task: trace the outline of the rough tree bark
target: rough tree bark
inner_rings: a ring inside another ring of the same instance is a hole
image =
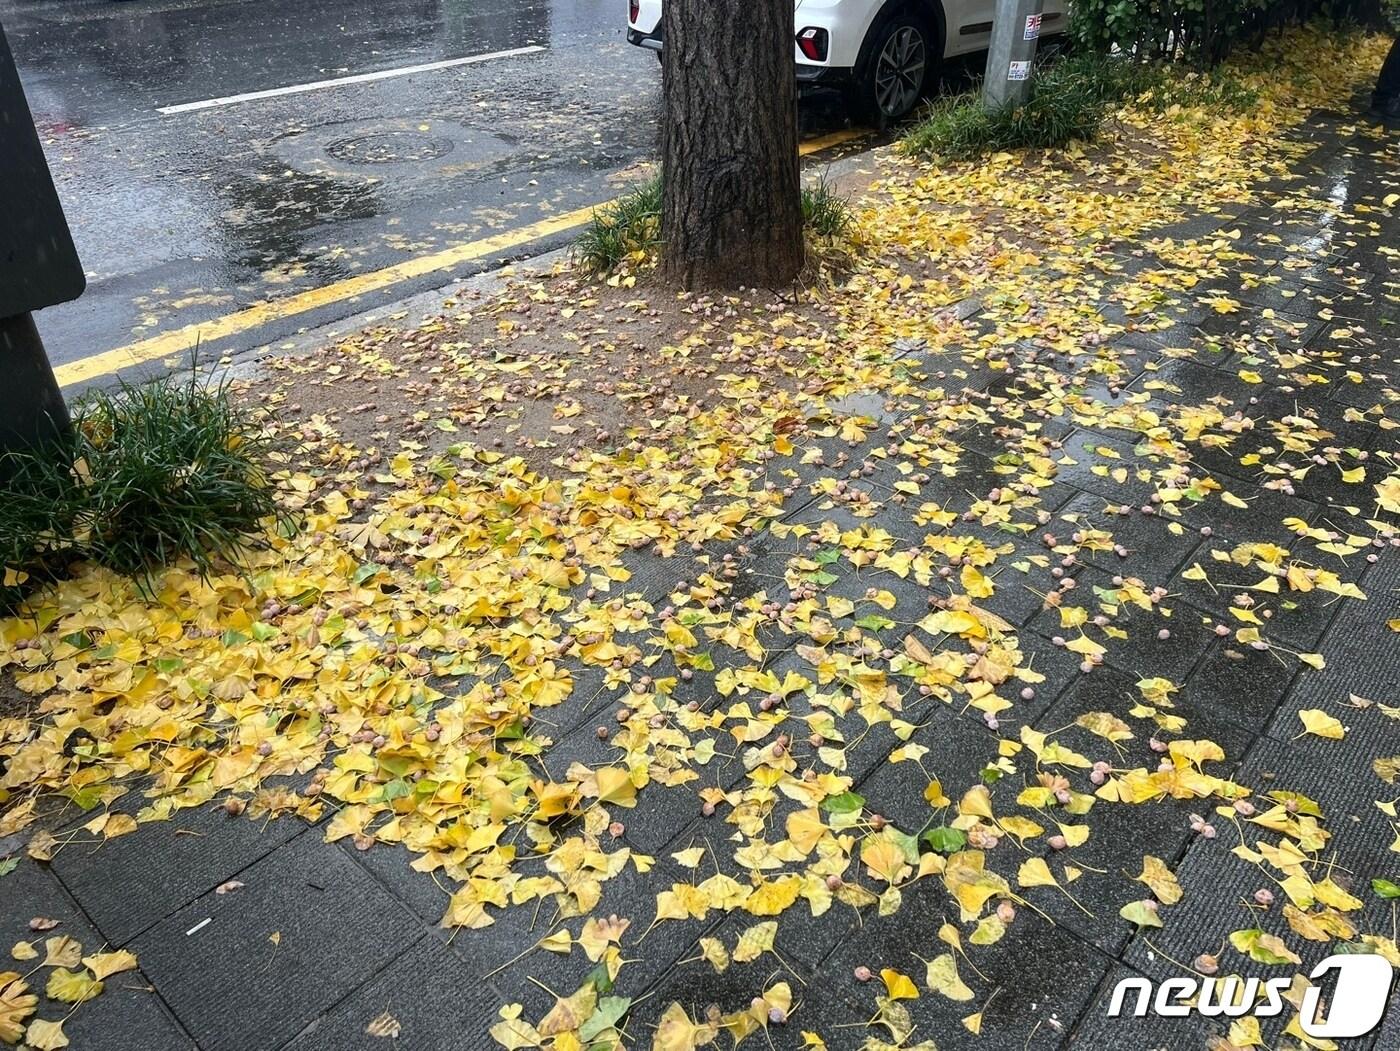
[[[798,155],[792,0],[666,0],[664,7],[663,239],[665,275],[683,288],[775,287],[792,281],[804,263]]]

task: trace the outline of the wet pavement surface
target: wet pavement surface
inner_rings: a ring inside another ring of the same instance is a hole
[[[102,1048],[489,1048],[484,1028],[503,1004],[522,1001],[535,1019],[578,980],[576,963],[537,947],[546,924],[529,909],[502,910],[494,927],[450,932],[435,928],[450,892],[393,846],[359,851],[292,817],[261,826],[203,808],[107,842],[71,844],[48,867],[24,863],[3,887],[0,932],[19,938],[31,915],[81,915],[74,936],[134,949],[141,963],[117,996],[100,997],[77,1015],[85,1026],[103,1025]],[[1144,553],[1149,582],[1170,582],[1180,628],[1156,642],[1135,629],[1132,646],[1109,646],[1102,666],[1086,676],[1051,638],[1060,628],[1022,588],[1003,589],[988,606],[1013,627],[1044,681],[1016,718],[1079,749],[1096,746],[1076,719],[1122,705],[1141,676],[1167,675],[1182,686],[1174,706],[1195,735],[1220,742],[1230,761],[1221,776],[1316,798],[1341,836],[1336,870],[1345,882],[1393,870],[1389,828],[1364,777],[1339,777],[1326,741],[1297,734],[1297,709],[1351,694],[1393,704],[1400,681],[1390,619],[1400,614],[1400,562],[1352,559],[1348,570],[1371,598],[1349,605],[1312,595],[1281,604],[1271,635],[1330,655],[1317,675],[1201,630],[1201,622],[1227,619],[1230,592],[1193,586],[1186,570],[1231,546],[1235,530],[1252,539],[1284,514],[1330,529],[1345,513],[1322,483],[1304,483],[1283,507],[1237,457],[1208,470],[1252,503],[1252,518],[1235,522],[1216,500],[1189,511],[1181,531],[1150,515],[1112,523],[1115,538]],[[961,1021],[974,1007],[930,995],[908,1004],[918,1035],[943,1047],[1199,1048],[1225,1033],[1223,1019],[1107,1018],[1107,1000],[1121,978],[1174,976],[1198,949],[1249,923],[1287,936],[1279,911],[1261,912],[1248,903],[1259,876],[1225,858],[1230,844],[1191,834],[1187,814],[1207,802],[1181,800],[1156,807],[1113,807],[1083,854],[1075,893],[1098,921],[1044,895],[1047,924],[1029,915],[978,961],[989,973],[1014,976],[984,1006],[986,1032],[974,1039]],[[1223,350],[1222,320],[1192,307],[1164,307],[1153,320],[1177,323],[1146,336],[1125,389],[1148,392],[1157,411],[1213,397],[1244,405],[1280,399],[1382,457],[1395,443],[1373,431],[1349,433],[1345,416],[1357,384],[1308,382],[1276,368],[1294,341],[1310,343],[1308,368],[1327,369],[1317,332],[1351,316],[1382,327],[1399,320],[1393,251],[1400,219],[1352,201],[1392,186],[1394,158],[1344,121],[1320,117],[1302,132],[1313,152],[1226,224],[1240,231],[1238,271],[1212,281],[1209,294],[1234,292],[1244,304],[1229,323],[1254,335]],[[774,952],[801,995],[799,1024],[767,1030],[768,1047],[802,1047],[801,1029],[819,1030],[836,1051],[860,1046],[872,999],[847,978],[858,965],[926,955],[950,902],[935,879],[917,881],[896,916],[846,912],[785,916]],[[698,954],[702,935],[733,945],[747,916],[659,924],[625,974],[632,1040],[646,1047],[665,1005],[746,1004],[760,979],[776,970],[768,958],[718,974]],[[627,822],[627,844],[657,857],[649,877],[628,871],[607,884],[600,911],[631,914],[644,929],[654,891],[689,878],[669,858],[697,844],[724,845],[696,815],[694,790],[649,793]],[[1096,463],[1149,461],[1111,428],[1065,421],[1063,465],[1042,506],[1076,528],[1099,527],[1132,485],[1095,470]],[[888,733],[852,750],[848,773],[857,792],[903,829],[928,819],[920,764],[885,761],[896,740]],[[934,710],[911,738],[949,786],[973,783],[998,760],[997,740],[971,712]],[[1115,918],[1127,901],[1121,876],[1136,871],[1145,852],[1166,860],[1188,890],[1164,931],[1135,930]],[[541,763],[554,770],[607,753],[591,728],[598,669],[579,666],[574,694],[550,716],[562,729]],[[1365,372],[1371,394],[1395,405],[1394,345],[1356,351],[1337,367]],[[637,555],[635,591],[658,606],[690,563]],[[1349,715],[1354,739],[1377,753],[1394,749],[1395,730],[1369,702]],[[786,510],[784,525],[861,524],[819,497]],[[1154,231],[1156,251],[1220,226],[1218,213]],[[924,610],[929,588],[885,576],[903,621]],[[888,507],[870,522],[897,537],[921,533],[909,509]],[[880,447],[918,420],[920,411],[884,417],[862,447]],[[840,560],[830,563],[830,593],[860,595],[868,583]],[[1114,247],[1121,282],[1155,258],[1141,243]],[[1106,553],[1077,574],[1086,589],[1119,565]],[[403,1027],[403,1043],[391,1043],[369,1030],[385,1011]],[[765,669],[805,668],[800,653],[773,651]],[[733,763],[704,775],[725,787],[746,774]],[[1342,1047],[1394,1047],[1391,1028]],[[996,390],[996,372],[967,375],[968,390]],[[1243,359],[1267,375],[1241,386],[1234,372]],[[781,576],[781,543],[754,556]],[[979,484],[960,476],[949,488],[950,507]],[[1302,944],[1308,967],[1327,951],[1326,939]],[[1127,765],[1152,758],[1144,740],[1133,741]],[[1289,214],[1301,200],[1330,200],[1334,207]],[[975,462],[978,434],[959,433]],[[235,878],[244,890],[224,896],[215,889]],[[1267,304],[1277,295],[1290,304],[1286,318]]]
[[[651,155],[660,77],[655,59],[624,43],[617,5],[603,0],[474,3],[398,0],[370,5],[334,0],[289,4],[105,2],[5,3],[0,9],[90,282],[82,300],[42,313],[39,324],[56,365],[299,290],[317,287],[609,197],[620,173]],[[166,115],[158,108],[529,46],[543,51],[453,68]],[[282,334],[276,325],[242,337],[252,346]],[[317,321],[356,313],[372,303],[347,302]],[[279,328],[292,331],[308,320],[297,317]]]
[[[9,37],[90,284],[82,299],[42,312],[38,323],[56,366],[307,290],[317,289],[610,199],[655,155],[660,84],[657,58],[624,40],[625,9],[615,0],[312,0],[292,4],[148,0],[0,0],[0,21]],[[289,317],[271,317],[208,348],[220,353],[267,345],[295,331],[347,317],[500,262],[526,249],[514,246],[365,293],[346,288]],[[402,76],[181,111],[178,107],[327,80],[526,48],[539,50]],[[804,131],[820,136],[846,124],[838,103],[820,95],[803,106]],[[570,235],[556,232],[529,245],[531,254],[566,243]]]

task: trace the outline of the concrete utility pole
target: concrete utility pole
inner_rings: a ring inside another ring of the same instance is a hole
[[[0,27],[0,375],[0,454],[52,443],[66,436],[70,418],[30,312],[78,297],[85,287],[85,280],[4,33]]]
[[[1010,104],[1018,106],[1025,103],[1029,94],[1031,72],[1041,28],[1043,0],[997,0],[984,85],[984,104],[991,109]]]

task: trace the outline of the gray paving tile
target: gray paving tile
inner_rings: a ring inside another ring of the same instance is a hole
[[[601,713],[610,712],[616,705],[616,698],[622,695],[625,689],[607,685],[606,670],[592,665],[584,664],[576,658],[568,658],[561,662],[569,669],[572,680],[572,689],[568,698],[556,707],[536,710],[532,714],[535,721],[534,730],[557,741],[578,727],[589,723]],[[454,692],[460,691],[461,687],[455,687]]]
[[[1304,972],[1335,950],[1333,942],[1308,941],[1292,930],[1284,915],[1285,895],[1264,871],[1231,853],[1243,834],[1246,845],[1278,842],[1277,834],[1246,821],[1237,826],[1202,809],[1218,830],[1214,840],[1193,836],[1183,861],[1174,867],[1184,892],[1181,902],[1161,909],[1164,927],[1137,935],[1127,947],[1122,959],[1155,980],[1179,974],[1202,952],[1219,956],[1222,972],[1267,977],[1287,976],[1293,969],[1257,963],[1227,944],[1231,932],[1258,927],[1279,937],[1302,958]],[[1311,869],[1314,880],[1329,877],[1362,900],[1362,909],[1347,914],[1361,932],[1389,935],[1392,922],[1390,905],[1369,891],[1369,877],[1392,869],[1387,855],[1394,831],[1374,805],[1374,793],[1352,778],[1338,777],[1334,766],[1320,763],[1278,742],[1261,739],[1234,779],[1260,793],[1251,800],[1261,812],[1274,804],[1267,792],[1301,793],[1321,805],[1321,825],[1332,835]],[[1271,890],[1276,900],[1266,907],[1254,899],[1256,890]],[[1285,1019],[1265,1027],[1271,1042]]]
[[[1069,824],[1088,824],[1092,834],[1083,845],[1058,852],[1050,850],[1047,839],[1032,841],[1031,850],[1051,859],[1053,872],[1072,864],[1084,872],[1069,888],[1079,906],[1052,888],[1032,892],[1035,903],[1076,934],[1113,955],[1123,950],[1132,929],[1117,917],[1121,907],[1144,896],[1147,889],[1132,878],[1142,871],[1144,855],[1150,854],[1171,863],[1191,839],[1190,814],[1209,810],[1208,801],[1164,798],[1141,806],[1098,799],[1085,819],[1063,818]],[[1130,713],[1141,698],[1135,678],[1112,669],[1098,669],[1069,691],[1038,722],[1038,729],[1091,760],[1108,762],[1116,769],[1155,769],[1162,756],[1148,745],[1153,738],[1161,741],[1205,739],[1217,742],[1226,754],[1225,761],[1205,764],[1205,772],[1225,778],[1241,763],[1255,736],[1229,720],[1223,712],[1202,707],[1178,695],[1170,714],[1187,720],[1184,728],[1174,733],[1158,728],[1150,718],[1134,718]],[[1104,711],[1126,723],[1135,737],[1115,745],[1075,723],[1080,717]],[[1093,793],[1095,789],[1084,770],[1057,768],[1078,792]],[[1033,817],[1053,834],[1056,812]]]
[[[1048,554],[1043,548],[1037,548],[1031,540],[1020,538],[1008,538],[1017,546],[1012,553],[999,556],[994,564],[983,568],[982,572],[990,579],[995,589],[992,596],[979,600],[978,604],[1015,626],[1024,626],[1045,608],[1045,595],[1055,589],[1057,582],[1050,574],[1050,567],[1030,561],[1030,556],[1044,556]],[[1039,529],[1031,535],[1039,536]]]
[[[420,856],[397,844],[372,844],[368,850],[360,851],[348,837],[336,842],[335,846],[372,876],[379,885],[416,916],[422,925],[435,930],[447,908],[451,894],[457,889],[457,884],[441,873],[419,872],[410,866]],[[440,936],[445,939],[448,932],[442,932]]]
[[[233,893],[205,895],[144,933],[131,945],[172,1011],[205,1051],[255,1051],[279,1047],[422,936],[422,926],[334,845],[325,844],[312,829],[239,875],[245,886]]]
[[[1171,865],[1190,838],[1189,813],[1200,806],[1166,798],[1143,806],[1099,801],[1085,818],[1065,817],[1066,825],[1088,825],[1092,834],[1082,846],[1054,852],[1043,838],[1027,843],[1032,853],[1042,857],[1065,889],[1033,888],[1020,892],[1058,924],[1108,955],[1119,956],[1133,936],[1134,928],[1118,915],[1124,906],[1149,895],[1146,886],[1133,878],[1143,871],[1145,855],[1157,856]],[[1055,834],[1054,814],[1038,818],[1050,834]],[[1082,870],[1078,878],[1070,882],[1067,872],[1068,865]],[[1088,782],[1074,786],[1081,791],[1089,790]]]
[[[1108,973],[1098,995],[1082,1016],[1067,1045],[1073,1051],[1120,1051],[1203,1051],[1213,1045],[1212,1041],[1226,1036],[1229,1026],[1194,1013],[1185,1018],[1163,1018],[1151,1010],[1142,1018],[1133,1013],[1137,993],[1127,995],[1124,1007],[1116,1017],[1108,1017],[1114,990],[1120,980],[1142,976],[1130,968],[1117,963]]]
[[[1084,677],[1038,720],[1037,729],[1052,734],[1093,761],[1107,761],[1116,769],[1140,766],[1153,770],[1161,757],[1149,744],[1154,739],[1160,742],[1207,739],[1216,741],[1226,753],[1225,762],[1211,766],[1210,771],[1221,777],[1242,762],[1256,735],[1238,724],[1218,706],[1201,706],[1186,697],[1189,686],[1170,696],[1172,708],[1160,707],[1158,712],[1185,720],[1181,729],[1173,731],[1159,726],[1154,718],[1133,716],[1132,711],[1144,701],[1135,677],[1111,667],[1102,667]],[[1076,723],[1079,718],[1103,711],[1125,722],[1135,737],[1114,744]]]
[[[1400,1047],[1400,993],[1393,989],[1386,1015],[1372,1036],[1372,1047],[1379,1051],[1385,1051],[1390,1048]]]
[[[1348,601],[1339,612],[1325,639],[1327,669],[1302,673],[1288,704],[1280,708],[1270,733],[1281,739],[1293,738],[1303,730],[1296,711],[1301,708],[1324,710],[1350,727],[1343,742],[1307,735],[1296,740],[1294,748],[1326,763],[1343,751],[1348,760],[1363,768],[1376,759],[1400,754],[1400,722],[1385,716],[1376,705],[1365,706],[1366,700],[1394,706],[1400,698],[1400,644],[1387,622],[1400,616],[1400,550],[1385,548],[1374,568],[1362,579],[1361,588],[1368,595],[1365,602]],[[1362,698],[1359,705],[1351,697]]]
[[[1155,367],[1145,370],[1132,384],[1133,390],[1149,394],[1158,401],[1183,405],[1203,405],[1217,398],[1217,404],[1224,403],[1222,410],[1228,416],[1233,408],[1247,413],[1250,398],[1258,396],[1262,388],[1257,384],[1250,384],[1239,378],[1236,372],[1220,368],[1220,359],[1218,355],[1203,361],[1192,358],[1164,357],[1154,363]]]
[[[1266,640],[1275,640],[1294,650],[1314,653],[1341,602],[1349,601],[1317,588],[1307,593],[1293,590],[1281,583],[1277,595],[1254,590],[1267,574],[1254,559],[1244,566],[1232,560],[1231,554],[1243,544],[1257,542],[1247,535],[1218,533],[1204,541],[1169,584],[1172,593],[1180,593],[1185,601],[1208,614],[1216,621],[1237,629],[1245,624],[1228,612],[1243,596],[1253,601],[1252,610],[1262,623],[1258,630]],[[1189,579],[1184,575],[1199,566],[1207,579]]]
[[[1397,406],[1400,402],[1400,384],[1383,374],[1369,373],[1359,382],[1333,383],[1327,391],[1328,398],[1342,405],[1372,413],[1374,418],[1384,418],[1393,424],[1397,418]]]
[[[256,820],[230,816],[219,806],[211,805],[179,811],[167,821],[142,824],[135,832],[108,841],[81,832],[53,858],[53,869],[112,945],[122,946],[157,922],[231,878],[307,828],[300,819]],[[131,813],[147,802],[135,791],[122,798],[114,809]]]
[[[1058,926],[1047,923],[1028,908],[1021,908],[1003,938],[992,946],[968,948],[970,960],[959,962],[959,974],[975,995],[974,1001],[956,1002],[925,990],[917,1000],[903,1001],[916,1025],[915,1039],[933,1038],[940,1047],[1018,1049],[1060,1046],[1076,1020],[1094,996],[1113,961]],[[875,997],[885,991],[878,977],[864,985],[851,978],[856,965],[896,968],[923,986],[924,964],[947,949],[936,933],[945,919],[957,921],[958,907],[941,885],[925,879],[906,892],[905,906],[895,916],[871,919],[860,932],[843,941],[822,967],[830,987],[868,1017],[875,1012]],[[983,1015],[981,1035],[974,1038],[962,1027],[961,1019],[981,1008]]]
[[[1234,949],[1227,941],[1231,932],[1258,927],[1283,938],[1292,948],[1301,949],[1301,942],[1286,925],[1280,904],[1266,910],[1254,903],[1253,894],[1261,888],[1276,889],[1263,872],[1230,856],[1231,843],[1194,838],[1183,859],[1170,864],[1182,887],[1183,899],[1174,905],[1158,907],[1162,928],[1146,928],[1133,939],[1123,954],[1123,961],[1156,981],[1185,972],[1202,952],[1218,956],[1222,972],[1266,978],[1292,973],[1284,967],[1261,964]],[[1235,839],[1233,832],[1224,826],[1221,839]],[[1139,898],[1151,897],[1146,886]]]
[[[577,947],[565,955],[537,947],[543,937],[565,930],[577,938],[587,917],[560,917],[558,904],[552,899],[497,913],[495,924],[481,929],[443,932],[453,952],[464,961],[469,972],[481,980],[489,980],[504,1002],[521,1002],[527,1018],[537,1021],[555,1004],[553,994],[571,995],[595,967]],[[679,960],[692,954],[696,940],[724,920],[724,915],[713,912],[703,920],[665,920],[655,924],[657,894],[677,883],[696,883],[714,872],[713,861],[705,858],[705,870],[684,870],[667,856],[660,856],[649,873],[642,874],[630,863],[623,872],[602,884],[602,897],[589,915],[604,918],[615,915],[630,922],[620,942],[624,964],[616,980],[615,994],[637,998]]]
[[[636,809],[613,808],[613,819],[624,825],[626,842],[643,853],[655,854],[674,839],[700,815],[702,803],[699,793],[709,786],[728,790],[744,778],[746,773],[733,737],[722,729],[687,735],[695,745],[707,738],[714,742],[715,754],[706,764],[694,764],[695,779],[671,787],[655,781],[640,791]],[[597,736],[597,727],[606,726],[616,735],[617,726],[611,707],[595,722],[589,721],[540,757],[540,762],[554,780],[562,780],[572,763],[578,762],[594,768],[620,762],[623,754],[612,740],[604,741]]]
[[[868,1020],[841,999],[827,994],[827,978],[784,966],[767,953],[751,963],[730,965],[721,975],[702,959],[679,966],[651,991],[647,998],[633,1007],[626,1031],[636,1047],[649,1047],[659,1021],[672,1004],[679,1004],[691,1019],[703,1020],[712,1008],[726,1014],[748,1008],[754,998],[781,981],[788,983],[792,996],[792,1007],[785,1022],[771,1023],[752,1038],[757,1046],[767,1046],[777,1051],[797,1051],[806,1045],[802,1033],[809,1030],[823,1037],[829,1048],[857,1047],[863,1040],[863,1024]]]
[[[52,1000],[44,993],[49,971],[41,967],[28,977],[30,992],[40,997],[35,1018],[64,1022],[63,1030],[74,1049],[95,1048],[113,1051],[192,1051],[194,1045],[148,981],[138,958],[138,969],[109,976],[100,995],[78,1006]],[[32,942],[42,954],[46,938],[67,936],[80,943],[85,956],[112,948],[91,924],[47,867],[23,857],[15,870],[0,880],[0,948],[4,953],[0,969],[28,972],[35,963],[13,963],[8,949],[20,941]],[[28,923],[37,916],[60,921],[48,932],[33,932]]]
[[[1299,663],[1287,655],[1240,646],[1231,638],[1215,642],[1187,680],[1181,684],[1181,698],[1202,712],[1215,713],[1251,731],[1258,732],[1268,726],[1300,668]]]
[[[1300,271],[1283,269],[1276,264],[1257,275],[1254,281],[1236,285],[1232,294],[1246,304],[1262,309],[1283,309],[1310,316],[1319,316],[1325,311],[1339,318],[1363,317],[1374,308],[1376,297],[1369,289],[1374,279],[1373,274],[1357,266],[1354,261],[1344,259],[1336,265],[1304,269]]]
[[[841,728],[846,738],[842,745],[843,763],[838,772],[850,778],[857,785],[874,769],[880,765],[891,749],[900,744],[899,739],[888,722],[878,722],[873,725],[867,724],[857,715],[845,719]],[[932,698],[910,704],[907,719],[919,721],[936,720],[942,703]],[[825,767],[818,758],[815,768],[824,772]],[[803,751],[795,751],[793,755],[802,755]],[[803,746],[799,740],[798,749]]]
[[[1158,515],[1144,515],[1135,507],[1124,515],[1117,510],[1124,505],[1112,503],[1098,495],[1084,494],[1073,499],[1061,509],[1047,529],[1065,546],[1072,546],[1074,533],[1102,532],[1110,534],[1109,544],[1122,546],[1129,554],[1120,557],[1114,550],[1095,550],[1081,546],[1074,552],[1077,558],[1112,575],[1127,572],[1153,582],[1164,581],[1199,544],[1199,534],[1193,529]]]
[[[500,1047],[488,1034],[503,1003],[491,987],[478,981],[458,956],[441,944],[424,938],[396,958],[386,968],[315,1022],[287,1046],[288,1051],[383,1051],[387,1046],[397,1051],[489,1051]],[[391,1038],[367,1032],[368,1027],[387,1013],[397,1024],[397,1034]]]
[[[1226,501],[1221,492],[1213,492],[1200,502],[1185,501],[1180,505],[1181,521],[1194,531],[1208,525],[1217,536],[1232,535],[1242,540],[1272,542],[1288,547],[1297,537],[1283,525],[1284,519],[1295,518],[1310,522],[1319,512],[1319,506],[1296,496],[1290,496],[1251,481],[1236,469],[1234,475],[1218,474],[1209,471],[1193,473],[1195,479],[1208,474],[1220,487],[1246,505],[1242,507]]]
[[[1044,682],[1029,684],[1036,694],[1031,700],[1024,700],[1020,693],[1025,687],[1018,682],[1009,683],[1005,690],[1006,699],[1013,701],[1013,707],[999,716],[1003,734],[1013,733],[1021,723],[1035,723],[1048,707],[1081,679],[1085,673],[1080,669],[1081,658],[1064,647],[1056,647],[1048,638],[1027,630],[1017,637],[1023,658],[1022,667],[1044,677]]]
[[[1263,794],[1277,791],[1300,793],[1319,804],[1329,833],[1326,857],[1340,865],[1342,872],[1354,880],[1400,869],[1395,862],[1398,855],[1389,849],[1396,836],[1396,829],[1375,803],[1392,798],[1392,790],[1362,770],[1340,774],[1334,757],[1320,758],[1296,747],[1297,739],[1285,743],[1261,736],[1234,777],[1237,782]]]
[[[1000,737],[985,727],[974,712],[962,717],[947,709],[937,711],[909,737],[910,743],[929,750],[917,761],[890,762],[883,757],[855,789],[864,797],[867,811],[882,815],[903,832],[917,836],[929,827],[946,823],[956,817],[956,803],[966,790],[983,783],[982,771],[998,762]],[[1010,776],[990,785],[995,806],[1010,807],[1023,784]],[[934,808],[924,795],[932,779],[937,780],[952,807]]]
[[[1264,873],[1228,853],[1233,832],[1226,828],[1214,842],[1197,837],[1175,871],[1184,893],[1181,902],[1158,910],[1165,926],[1146,930],[1132,940],[1123,959],[1135,969],[1157,981],[1186,974],[1202,952],[1218,956],[1221,976],[1232,974],[1264,980],[1309,972],[1319,961],[1337,951],[1340,942],[1306,940],[1291,928],[1283,912],[1287,898]],[[1260,963],[1234,948],[1228,940],[1233,932],[1257,928],[1280,938],[1301,960],[1301,965]],[[1362,932],[1388,934],[1390,908],[1354,885],[1349,888],[1368,900],[1365,910],[1347,914]],[[1287,1011],[1280,1019],[1260,1019],[1266,1042],[1275,1047],[1292,1013]],[[1268,889],[1276,893],[1276,901],[1266,908],[1253,899],[1256,891]],[[1334,869],[1316,871],[1315,878],[1331,875],[1337,882],[1348,883],[1346,876]],[[1368,1040],[1341,1041],[1339,1046],[1354,1051],[1368,1045]]]
[[[1268,345],[1289,348],[1304,345],[1323,327],[1323,322],[1307,315],[1276,311],[1272,318],[1249,311],[1238,310],[1232,313],[1218,313],[1213,311],[1198,324],[1199,330],[1209,337],[1234,340],[1252,339]],[[1211,297],[1209,288],[1198,291],[1198,296]]]
[[[1141,479],[1136,471],[1129,471],[1120,481],[1110,474],[1116,468],[1134,466],[1142,459],[1135,455],[1133,442],[1082,429],[1072,434],[1065,442],[1056,478],[1058,483],[1066,483],[1080,490],[1096,494],[1113,503],[1140,506],[1148,502],[1157,487],[1155,482]],[[1165,458],[1158,454],[1145,464],[1150,468],[1165,462]]]
[[[1005,456],[1013,440],[1008,431],[1008,425],[1014,421],[1004,420],[999,422],[974,424],[965,426],[957,432],[957,441],[965,448],[981,455],[993,458]],[[1017,424],[1033,431],[1035,440],[1064,440],[1073,432],[1075,425],[1068,416],[1043,419],[1037,417]],[[1055,490],[1051,489],[1046,494],[1052,501],[1056,499]]]
[[[858,908],[835,899],[828,910],[819,915],[813,915],[807,903],[800,900],[780,916],[774,940],[776,955],[768,958],[771,965],[800,968],[817,975],[816,992],[824,996],[823,985],[834,979],[822,963],[841,942],[857,935],[865,917],[874,913],[873,905]],[[738,937],[764,918],[737,911],[708,933],[721,939],[729,951],[734,950]]]
[[[1064,628],[1062,611],[1077,607],[1085,611],[1089,619],[1082,632],[1103,648],[1104,666],[1119,668],[1140,678],[1162,676],[1179,683],[1191,672],[1214,638],[1201,613],[1186,602],[1168,597],[1148,611],[1123,602],[1115,596],[1118,589],[1106,572],[1084,565],[1073,573],[1077,587],[1061,600],[1060,607],[1044,610],[1031,621],[1030,627],[1041,636],[1052,641],[1058,637],[1070,642],[1080,635],[1080,628]],[[1091,623],[1098,615],[1109,618],[1103,627]],[[1127,635],[1123,639],[1109,633],[1110,628]],[[1142,581],[1148,588],[1159,585]]]

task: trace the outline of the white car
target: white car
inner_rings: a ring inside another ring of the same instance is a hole
[[[920,101],[933,71],[942,59],[988,49],[996,0],[795,0],[795,55],[799,82],[842,87],[865,114],[881,123],[903,117]],[[662,0],[629,0],[628,41],[642,47],[662,51]],[[1066,22],[1064,0],[1046,0],[1041,25],[1043,36],[1063,32]]]

